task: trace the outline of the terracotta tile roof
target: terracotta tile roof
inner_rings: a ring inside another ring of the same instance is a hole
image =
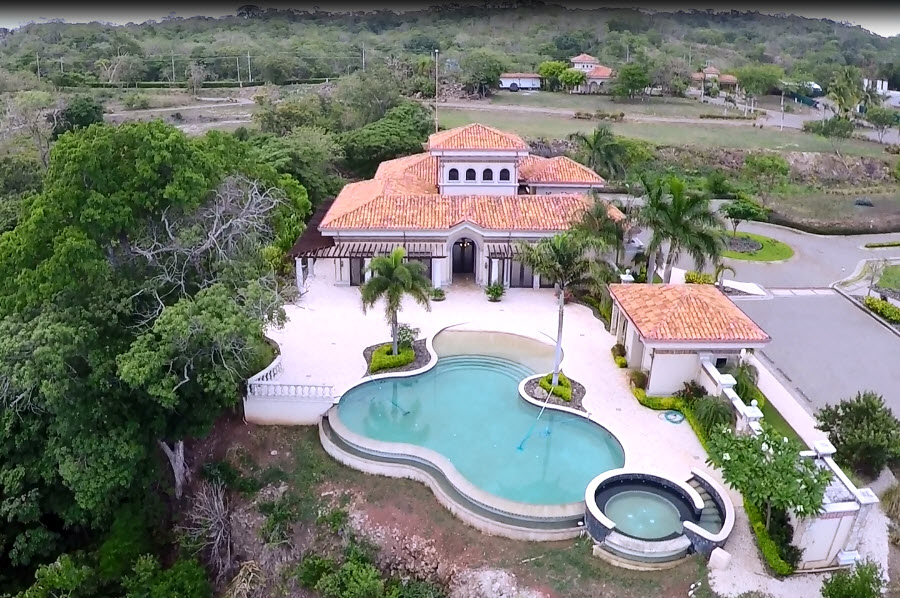
[[[479,123],[474,123],[429,135],[428,146],[430,150],[478,149],[485,150],[530,150],[528,144],[518,135],[506,133]]]
[[[513,73],[504,73],[499,76],[502,78],[540,78],[540,75],[536,73],[526,73],[517,72]]]
[[[718,68],[711,66],[709,66],[703,69],[703,73],[708,74],[714,74],[718,75],[720,72]]]
[[[592,56],[585,53],[579,55],[571,58],[570,61],[574,63],[599,63],[598,59]]]
[[[401,177],[407,174],[417,177],[433,187],[438,185],[438,175],[439,159],[427,153],[421,153],[382,162],[379,166],[374,177],[376,179],[385,179]]]
[[[540,160],[522,160],[519,164],[519,179],[529,183],[605,185],[605,180],[590,169],[565,156],[559,156],[552,158],[540,158]]]
[[[701,80],[705,79],[705,77],[704,73],[696,72],[691,74],[691,79],[694,80]]]
[[[439,230],[448,229],[463,222],[469,222],[482,228],[496,230],[551,231],[566,230],[588,205],[590,200],[587,196],[578,194],[492,196],[478,195],[451,196],[435,194],[401,195],[380,195],[358,204],[354,209],[336,214],[329,214],[323,222],[322,228],[358,229],[386,229]]]
[[[611,67],[599,65],[586,73],[586,78],[611,78],[613,71]]]
[[[729,299],[713,285],[693,284],[609,284],[610,293],[636,327],[642,337],[650,341],[676,341],[706,343],[727,342],[768,342],[771,338]]]
[[[737,79],[734,75],[726,74],[721,74],[718,78],[719,83],[733,84],[737,84]]]

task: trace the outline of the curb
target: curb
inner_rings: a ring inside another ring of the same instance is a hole
[[[858,309],[862,311],[868,315],[899,338],[900,338],[900,331],[886,320],[868,309],[858,300],[853,296],[840,289],[836,285],[832,285],[832,289],[847,300]]]

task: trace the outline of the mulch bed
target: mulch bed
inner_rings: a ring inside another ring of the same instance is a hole
[[[733,236],[728,238],[727,245],[729,250],[741,253],[753,253],[760,250],[762,248],[762,244],[756,240],[744,237],[735,237]]]
[[[565,401],[554,395],[551,396],[548,402],[550,405],[554,405],[572,408],[586,413],[586,410],[581,403],[586,393],[585,386],[570,378],[572,389],[572,398],[570,402]],[[532,398],[539,401],[546,401],[546,393],[538,384],[539,378],[535,378],[527,382],[525,386],[525,392]]]
[[[431,357],[426,348],[426,342],[423,338],[413,342],[413,348],[415,355],[414,361],[403,366],[379,370],[376,374],[411,371],[422,367],[429,363]],[[368,375],[368,369],[374,351],[385,344],[390,344],[391,340],[386,343],[379,343],[368,347],[364,349],[363,354],[366,364],[366,370],[364,375]]]
[[[726,286],[721,288],[725,295],[744,296],[748,296],[751,294],[741,290]]]

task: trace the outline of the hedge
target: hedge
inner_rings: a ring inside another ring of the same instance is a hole
[[[681,412],[694,432],[703,449],[708,453],[706,434],[696,417],[693,411],[682,398],[674,397],[653,397],[647,396],[645,391],[639,388],[633,387],[632,392],[642,406],[655,410],[660,411],[672,410]]]
[[[781,558],[780,552],[777,544],[771,537],[766,529],[765,522],[762,512],[753,504],[745,501],[744,507],[746,512],[756,539],[757,544],[768,566],[776,575],[785,576],[793,574],[796,569]]]
[[[754,120],[758,117],[749,115],[745,116],[741,114],[729,115],[714,113],[704,113],[699,115],[699,119],[713,119],[736,120]]]
[[[866,248],[881,248],[900,247],[900,241],[888,241],[884,242],[879,242],[867,243],[863,246]]]
[[[627,366],[627,360],[625,357],[621,356],[616,356],[615,355],[614,360],[616,364],[619,368],[626,368]]]
[[[900,309],[888,301],[873,297],[867,296],[863,298],[863,304],[872,312],[893,323],[900,323]]]
[[[715,281],[714,277],[712,274],[696,272],[697,271],[686,271],[684,277],[685,284],[707,284],[712,285]]]
[[[396,368],[412,363],[415,359],[415,353],[412,347],[401,347],[398,355],[392,355],[392,344],[385,344],[375,350],[372,355],[369,367],[369,373],[375,373],[382,370]]]
[[[543,377],[539,381],[539,386],[547,392],[550,393],[552,389],[552,394],[567,402],[571,401],[572,395],[572,388],[571,381],[560,371],[558,381],[558,385],[555,387],[552,386],[552,372]]]

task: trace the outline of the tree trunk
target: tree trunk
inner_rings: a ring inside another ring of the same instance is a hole
[[[769,530],[771,518],[771,503],[767,502],[766,507],[766,530]]]
[[[665,263],[664,271],[663,276],[663,282],[667,284],[670,283],[673,268],[676,254],[676,248],[671,246],[670,246]]]
[[[158,443],[167,457],[172,468],[175,482],[175,498],[178,499],[182,498],[184,485],[189,477],[189,472],[185,462],[184,451],[184,444],[183,440],[176,441],[173,448],[168,445],[165,441],[159,440]]]
[[[399,351],[398,330],[397,314],[395,311],[392,315],[391,322],[392,344],[392,351],[393,355],[397,355]]]
[[[563,327],[564,309],[564,302],[565,288],[561,286],[559,290],[558,309],[558,323],[557,340],[555,349],[553,374],[551,382],[551,386],[555,386],[558,385],[560,364],[562,356],[562,347],[561,349]]]
[[[649,255],[648,255],[646,272],[647,276],[646,283],[652,285],[656,270],[657,255],[659,250],[656,250]]]

